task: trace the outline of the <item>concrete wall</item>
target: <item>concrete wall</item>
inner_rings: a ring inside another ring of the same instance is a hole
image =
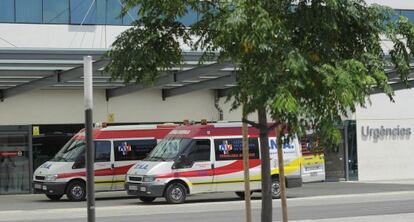
[[[85,25],[81,26],[77,25],[57,25],[47,24],[43,25],[35,24],[0,24],[0,47],[5,47],[34,48],[32,47],[41,48],[89,48],[102,49],[109,48],[112,43],[119,34],[128,28],[128,26],[101,26]]]
[[[366,2],[370,4],[374,3],[382,5],[385,5],[391,7],[395,9],[414,9],[414,1],[406,0],[366,0]]]
[[[357,142],[359,181],[378,180],[414,179],[414,163],[413,159],[414,153],[414,118],[414,89],[406,90],[396,91],[395,99],[395,103],[390,103],[388,97],[382,94],[372,96],[371,99],[372,104],[367,106],[367,108],[358,108],[356,113],[357,129]],[[367,127],[373,130],[367,137]],[[379,136],[373,135],[379,133]]]
[[[107,103],[105,99],[105,95],[103,90],[94,90],[94,122],[101,122],[106,121],[108,113],[113,113],[115,118],[115,122],[149,122],[160,121],[164,122],[173,121],[181,121],[185,119],[196,120],[206,119],[210,121],[214,121],[218,120],[218,113],[214,106],[214,95],[212,91],[205,90],[168,98],[163,102],[160,90],[148,90],[110,99]],[[84,119],[83,90],[37,90],[32,92],[9,98],[0,103],[0,125],[37,124],[53,124],[76,123],[83,123]]]

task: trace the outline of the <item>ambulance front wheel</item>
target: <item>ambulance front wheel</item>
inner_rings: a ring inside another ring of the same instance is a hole
[[[183,203],[185,201],[186,197],[186,189],[183,184],[179,183],[171,183],[167,188],[165,192],[165,198],[168,203],[177,204]]]
[[[69,183],[66,190],[66,194],[69,200],[74,201],[81,201],[85,200],[86,196],[86,192],[85,183],[80,181],[73,181]]]

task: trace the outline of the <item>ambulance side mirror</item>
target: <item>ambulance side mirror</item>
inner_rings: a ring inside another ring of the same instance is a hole
[[[75,161],[72,167],[72,169],[78,169],[85,168],[85,156],[83,155]]]
[[[188,157],[184,155],[180,155],[175,161],[173,165],[172,164],[172,169],[188,168],[192,167],[192,166],[194,163],[194,161],[190,160]]]

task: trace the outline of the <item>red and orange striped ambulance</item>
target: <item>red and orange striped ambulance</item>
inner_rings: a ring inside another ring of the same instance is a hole
[[[194,125],[182,126],[174,129],[156,146],[146,159],[139,161],[128,171],[125,186],[128,194],[138,196],[143,202],[150,202],[159,197],[165,197],[168,203],[181,203],[185,201],[187,195],[212,192],[233,191],[242,198],[244,194],[243,177],[242,146],[242,132],[241,123],[216,123],[218,124]],[[297,187],[302,185],[301,170],[301,153],[298,140],[294,138],[287,142],[283,146],[287,187]],[[251,187],[253,191],[261,191],[261,169],[259,131],[253,127],[249,127],[249,162]],[[269,140],[272,181],[272,191],[275,198],[279,197],[278,166],[275,131],[269,133]]]
[[[124,189],[125,177],[126,172],[139,160],[144,159],[160,140],[166,136],[176,125],[143,125],[113,126],[102,128],[94,129],[93,133],[95,152],[95,191],[112,191]],[[33,184],[35,193],[44,193],[49,198],[53,200],[59,200],[65,193],[70,200],[78,201],[85,199],[86,192],[85,149],[86,147],[84,130],[81,130],[56,154],[54,158],[38,167],[34,173]]]

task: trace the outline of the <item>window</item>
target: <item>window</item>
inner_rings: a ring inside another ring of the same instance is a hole
[[[187,155],[188,159],[194,161],[194,162],[201,161],[210,161],[210,154],[211,150],[210,145],[210,140],[206,140],[193,140],[192,144],[191,144],[187,153]]]
[[[69,0],[43,0],[43,23],[57,23],[64,24],[69,23]]]
[[[105,24],[106,20],[105,21],[105,16],[107,12],[107,0],[70,0],[70,24]]]
[[[137,21],[138,15],[138,7],[133,7],[135,8],[131,8],[123,18],[123,25],[131,25],[136,19]]]
[[[178,18],[177,20],[182,23],[186,26],[189,26],[193,24],[197,21],[198,17],[197,13],[193,11],[189,6],[187,9],[187,13],[183,16]]]
[[[105,24],[114,25],[121,25],[122,23],[122,19],[120,16],[122,8],[122,6],[119,0],[107,0],[107,10]]]
[[[92,24],[96,23],[96,10],[97,2],[94,0],[70,0],[70,16],[71,20],[70,23],[75,24]]]
[[[15,1],[16,13],[16,22],[35,23],[41,23],[42,21],[42,0],[17,0]]]
[[[132,160],[140,160],[145,158],[150,151],[155,147],[157,143],[155,139],[151,139],[149,140],[135,140],[119,141],[115,141],[114,144],[115,161]]]
[[[95,141],[94,146],[95,144],[95,162],[110,162],[111,147],[111,143],[108,141]]]
[[[228,139],[216,139],[214,140],[215,148],[215,152],[216,160],[238,160],[242,159],[242,138],[230,138]],[[257,138],[249,138],[249,158],[252,159],[258,159],[259,157],[259,153],[258,142]]]
[[[401,10],[401,16],[403,16],[407,17],[409,21],[413,22],[414,20],[414,10]]]
[[[0,22],[14,22],[14,0],[0,0]]]

